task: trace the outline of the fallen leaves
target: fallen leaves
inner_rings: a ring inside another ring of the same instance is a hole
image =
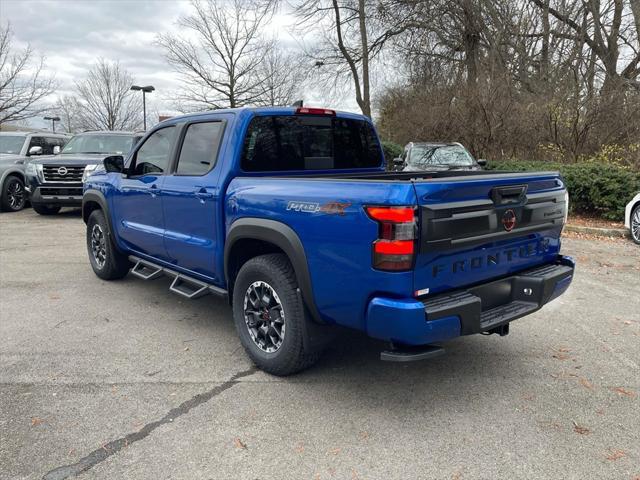
[[[569,356],[570,349],[566,347],[561,347],[556,350],[556,351],[557,352],[552,355],[553,358],[560,360],[567,360],[571,358],[570,354]]]
[[[636,393],[630,390],[628,390],[622,387],[617,387],[613,389],[618,395],[633,398],[634,398],[638,395]]]
[[[560,360],[566,360],[570,358],[570,356],[566,354],[562,353],[557,353],[551,356],[554,358]]]
[[[579,380],[580,384],[586,388],[590,390],[591,390],[594,388],[593,384],[583,377],[582,376]]]
[[[301,442],[299,442],[294,449],[295,452],[300,454],[304,452],[305,450],[304,444]]]
[[[31,420],[31,426],[34,427],[38,426],[46,422],[45,421],[45,420],[41,418],[37,417],[32,417]]]
[[[235,448],[238,449],[246,450],[247,449],[247,445],[239,438],[235,438],[233,443],[234,443]]]
[[[579,425],[574,421],[573,420],[574,430],[575,432],[582,435],[586,435],[592,432],[590,430],[586,427]]]
[[[608,460],[611,461],[615,461],[626,456],[626,452],[617,449],[615,450],[610,450],[608,454],[604,457]]]
[[[330,454],[337,455],[341,452],[342,449],[338,447],[334,448],[329,451]]]

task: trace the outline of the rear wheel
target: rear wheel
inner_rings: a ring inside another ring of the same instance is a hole
[[[24,208],[26,201],[26,194],[23,180],[16,176],[9,176],[4,183],[1,194],[0,207],[2,211],[11,212],[19,211]]]
[[[319,352],[305,350],[305,324],[308,320],[303,303],[297,292],[297,281],[292,266],[284,254],[269,254],[253,258],[242,266],[235,281],[233,295],[233,312],[235,325],[243,347],[254,363],[263,370],[274,375],[284,376],[292,374],[307,368],[315,362]]]
[[[640,204],[634,208],[631,214],[631,235],[635,243],[640,244]]]
[[[94,210],[89,217],[87,223],[86,240],[88,253],[91,265],[94,272],[97,276],[105,280],[111,280],[123,278],[132,266],[126,255],[117,250],[112,240],[104,213],[100,210]]]
[[[33,204],[32,206],[33,208],[36,212],[37,213],[41,215],[54,215],[58,213],[62,207],[58,206],[51,206],[39,204]]]

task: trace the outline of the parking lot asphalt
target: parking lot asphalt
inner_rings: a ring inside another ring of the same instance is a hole
[[[562,250],[576,257],[579,265],[573,285],[565,295],[531,316],[512,323],[510,336],[468,336],[445,344],[447,354],[434,360],[408,364],[388,364],[377,359],[383,344],[346,331],[340,336],[314,368],[290,378],[276,378],[256,370],[246,358],[235,333],[228,304],[209,296],[190,302],[168,292],[167,279],[146,282],[129,276],[120,282],[102,282],[91,271],[85,250],[84,226],[77,210],[46,218],[28,210],[0,217],[0,479],[61,479],[74,477],[104,479],[540,479],[640,479],[640,248],[629,241],[566,238]]]

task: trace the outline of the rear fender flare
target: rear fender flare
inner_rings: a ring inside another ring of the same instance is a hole
[[[261,240],[272,244],[281,249],[288,257],[294,269],[302,297],[307,308],[315,321],[324,324],[317,309],[313,296],[312,283],[305,252],[302,242],[294,230],[284,223],[272,220],[256,218],[242,218],[234,222],[229,229],[224,250],[224,269],[227,286],[230,286],[230,274],[229,270],[230,254],[234,244],[238,241],[244,239]]]

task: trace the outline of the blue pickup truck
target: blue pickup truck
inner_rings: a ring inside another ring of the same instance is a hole
[[[442,352],[441,343],[459,336],[480,333],[508,334],[509,322],[537,310],[567,290],[574,273],[573,258],[560,255],[560,237],[566,218],[569,196],[558,173],[498,173],[483,171],[386,172],[380,143],[371,121],[364,116],[324,109],[272,107],[221,110],[172,118],[151,129],[126,158],[111,155],[85,182],[82,209],[90,264],[98,277],[108,280],[121,278],[130,273],[148,281],[164,275],[173,279],[169,290],[192,299],[209,293],[229,298],[238,335],[249,357],[262,369],[276,375],[289,375],[311,365],[341,325],[389,342],[390,348],[381,353],[383,359],[401,361],[420,359]]]

